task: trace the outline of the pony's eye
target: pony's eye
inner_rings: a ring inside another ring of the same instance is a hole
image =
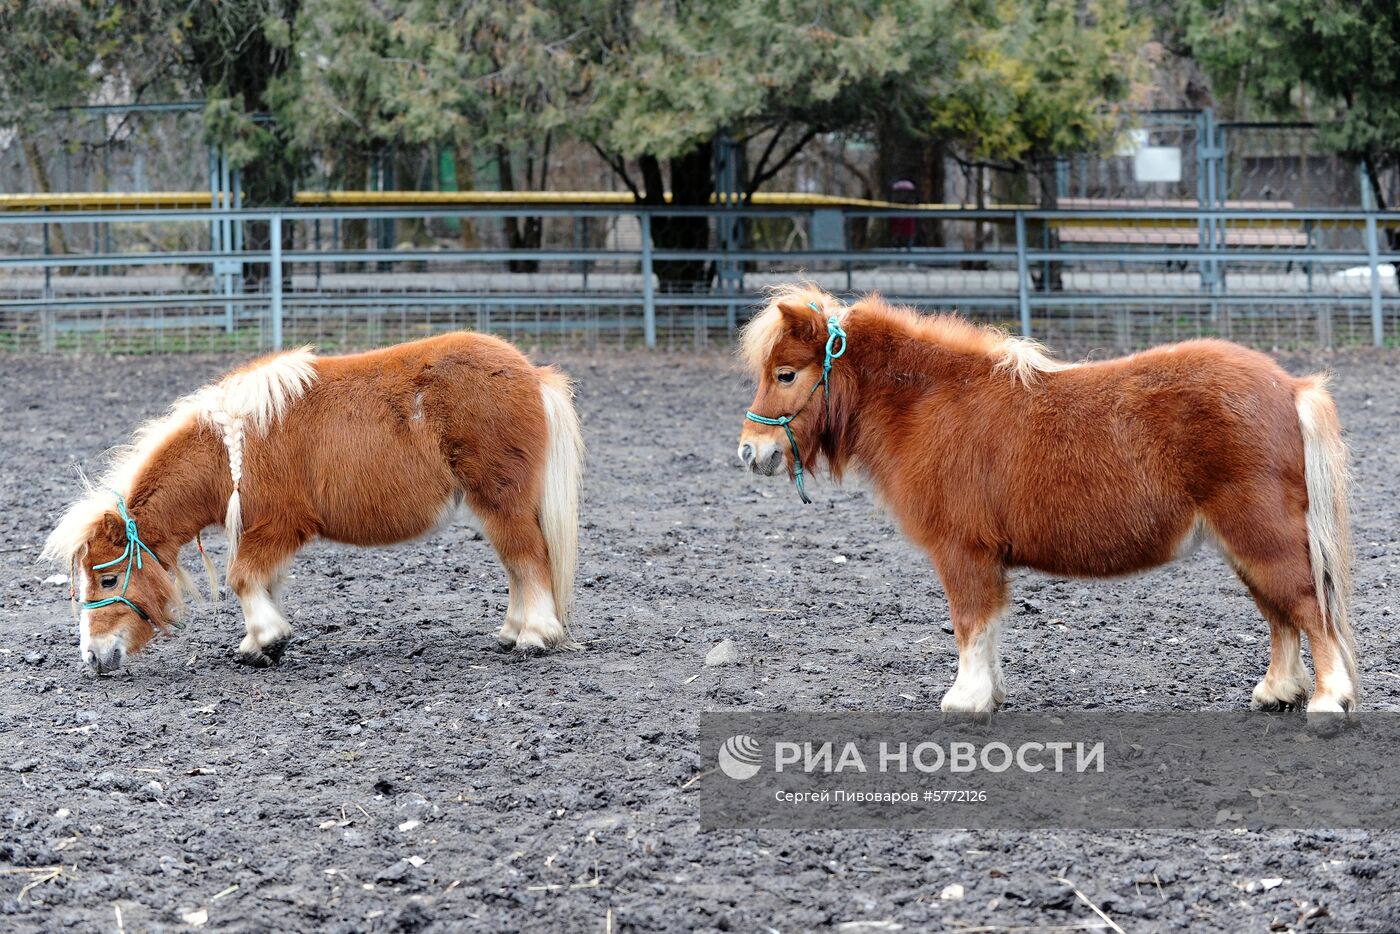
[[[106,589],[115,588],[118,579],[117,575],[105,575],[100,578],[99,583],[102,588]]]
[[[792,383],[795,379],[796,375],[795,371],[784,371],[777,373],[776,378],[779,383],[788,384]]]

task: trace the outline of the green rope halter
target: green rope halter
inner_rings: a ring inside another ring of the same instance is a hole
[[[81,605],[84,610],[92,610],[119,603],[124,604],[133,610],[147,623],[153,623],[147,612],[130,600],[125,597],[134,567],[139,571],[143,566],[142,551],[148,554],[159,566],[159,561],[151,550],[139,537],[136,522],[129,516],[123,496],[113,491],[119,512],[125,524],[126,546],[121,555],[111,561],[98,565],[94,565],[92,569],[98,571],[126,561],[126,566],[121,595],[95,601],[84,601]]]
[[[824,399],[829,407],[829,376],[833,363],[846,352],[847,336],[836,315],[827,318],[828,335],[821,377],[814,385],[800,406],[790,415],[774,418],[763,416],[751,411],[746,412],[746,419],[762,425],[780,427],[785,431],[791,447],[794,464],[795,486],[804,505],[812,502],[805,492],[804,481],[804,471],[797,443],[790,424],[802,411],[810,401],[819,387],[823,388]],[[820,309],[815,302],[808,304],[813,311],[820,313]]]

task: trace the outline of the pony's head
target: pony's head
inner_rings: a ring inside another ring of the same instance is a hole
[[[835,297],[815,288],[795,285],[775,292],[767,306],[748,323],[741,336],[740,353],[757,382],[757,391],[741,432],[738,455],[753,472],[772,476],[785,461],[801,487],[802,473],[815,467],[818,452],[825,454],[833,469],[839,471],[840,463],[834,456],[847,420],[850,380],[835,361],[845,351],[845,335],[840,323],[846,309]]]
[[[118,669],[124,660],[144,648],[157,633],[165,633],[178,614],[181,602],[180,587],[189,577],[179,572],[175,556],[166,556],[172,571],[157,558],[122,498],[107,490],[90,490],[87,496],[72,505],[50,535],[40,557],[62,565],[72,574],[73,599],[80,622],[80,657],[87,668],[100,673]]]

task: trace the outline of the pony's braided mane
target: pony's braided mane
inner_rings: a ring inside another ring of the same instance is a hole
[[[305,347],[298,350],[261,359],[201,391],[203,417],[220,430],[228,456],[233,489],[226,509],[225,528],[229,543],[229,561],[233,559],[242,531],[241,484],[243,478],[245,439],[250,431],[255,436],[263,435],[282,418],[288,406],[303,395],[316,376],[312,348]]]

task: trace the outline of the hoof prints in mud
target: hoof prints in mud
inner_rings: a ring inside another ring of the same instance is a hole
[[[119,907],[127,930],[177,929],[207,912],[209,929],[600,930],[611,912],[615,930],[812,930],[855,921],[913,930],[963,925],[1044,926],[1097,922],[1063,877],[1128,930],[1388,929],[1400,925],[1400,834],[1351,832],[1055,833],[699,833],[696,820],[697,718],[701,709],[933,710],[955,671],[942,596],[924,558],[900,539],[860,487],[813,483],[815,506],[801,507],[787,479],[752,477],[732,455],[751,388],[726,355],[619,354],[558,359],[577,381],[588,449],[575,651],[532,656],[497,649],[507,583],[486,542],[465,526],[389,551],[315,545],[294,562],[286,598],[297,636],[279,666],[253,671],[232,657],[243,630],[235,601],[192,604],[189,628],[133,661],[130,677],[82,679],[65,593],[31,557],[76,485],[71,471],[234,361],[201,357],[4,359],[0,366],[0,711],[0,864],[0,929],[111,929]],[[1219,557],[1209,550],[1142,579],[1096,584],[1018,575],[1004,635],[1007,709],[1244,709],[1268,659],[1268,629]],[[1400,383],[1395,358],[1366,354],[1326,361],[1353,450],[1358,568],[1355,610],[1366,708],[1395,707],[1400,694],[1391,600],[1400,554],[1393,523],[1400,492]],[[730,638],[741,662],[706,668],[706,652]]]

